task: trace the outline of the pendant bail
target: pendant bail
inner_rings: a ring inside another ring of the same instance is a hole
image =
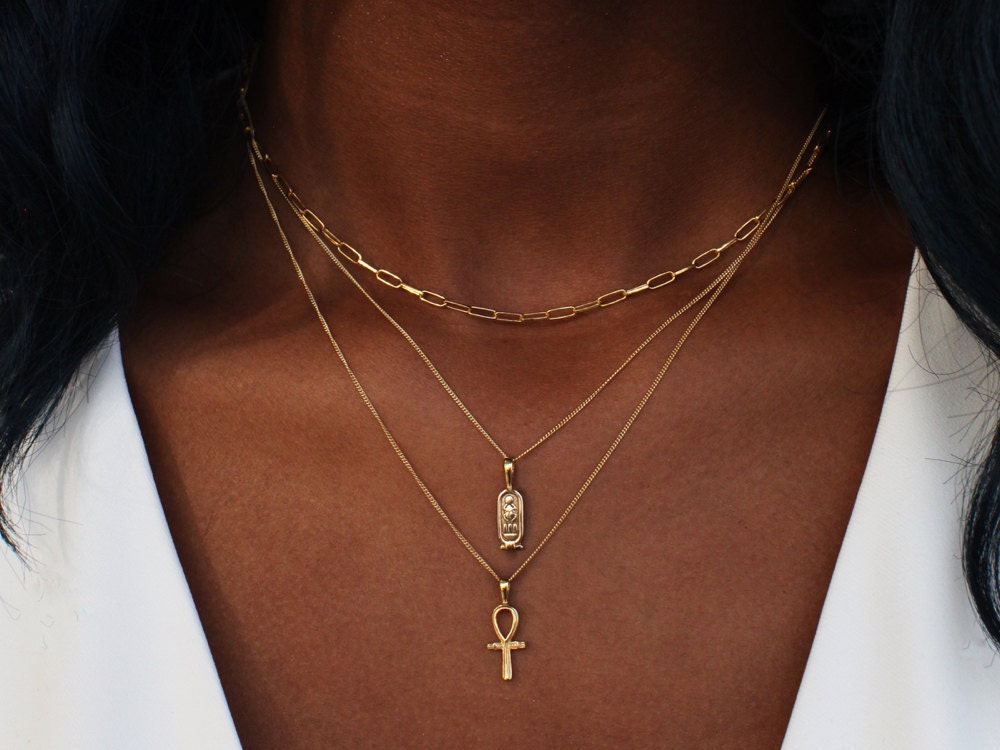
[[[501,597],[501,605],[509,605],[510,585],[510,581],[507,579],[499,579],[499,585]]]
[[[505,457],[504,460],[504,470],[506,486],[506,491],[513,491],[513,486],[512,486],[514,470],[514,459]]]

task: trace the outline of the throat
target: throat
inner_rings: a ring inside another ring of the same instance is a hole
[[[251,100],[258,115],[260,136],[278,166],[313,211],[371,261],[422,289],[500,309],[531,309],[569,304],[642,281],[721,242],[772,198],[798,143],[819,111],[803,47],[780,6],[735,11],[730,3],[602,3],[506,4],[473,10],[435,1],[398,4],[341,3],[333,14],[316,4],[292,2],[275,11]]]

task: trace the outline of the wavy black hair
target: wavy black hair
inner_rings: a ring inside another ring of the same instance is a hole
[[[262,0],[6,0],[0,7],[0,475],[7,485],[83,360],[107,337],[132,304],[144,277],[157,265],[175,230],[193,215],[212,155],[237,127],[235,103],[243,64],[263,23]],[[867,180],[890,188],[935,279],[958,314],[995,357],[1000,357],[1000,186],[1000,14],[998,0],[954,0],[948,3],[902,0],[800,0],[801,29],[814,42],[826,98],[833,112],[835,153],[842,167],[862,165]],[[1000,645],[1000,441],[995,434],[968,499],[963,558],[968,585],[986,631]],[[0,538],[16,549],[16,533],[10,518],[0,510]]]

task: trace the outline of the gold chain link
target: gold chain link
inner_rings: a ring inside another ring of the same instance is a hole
[[[772,204],[762,212],[748,219],[722,244],[700,253],[686,265],[673,271],[663,271],[650,277],[644,282],[629,288],[621,288],[605,293],[590,301],[533,312],[510,312],[483,306],[471,305],[452,300],[439,293],[413,286],[396,273],[376,266],[366,259],[360,251],[336,235],[316,213],[306,205],[284,176],[275,170],[269,155],[263,150],[256,136],[245,100],[245,88],[240,102],[247,125],[246,130],[253,153],[266,164],[274,183],[300,219],[315,235],[319,235],[344,259],[370,273],[376,280],[389,287],[407,292],[432,307],[453,310],[480,319],[512,323],[566,320],[586,312],[612,306],[647,291],[663,288],[690,271],[702,270],[721,258],[724,252],[735,245],[747,242],[759,229],[763,218],[791,196],[797,186],[810,171],[817,152],[797,180],[788,183]]]

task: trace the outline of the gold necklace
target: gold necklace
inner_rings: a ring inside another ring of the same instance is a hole
[[[324,238],[314,213],[306,209],[281,175],[275,170],[270,172],[274,184],[302,225],[322,249],[326,255],[367,300],[401,335],[423,362],[435,379],[478,432],[500,456],[503,462],[504,486],[497,497],[496,513],[497,531],[500,549],[513,551],[523,549],[522,542],[526,524],[525,500],[522,492],[512,484],[516,465],[569,423],[585,408],[654,340],[673,322],[710,293],[721,277],[717,277],[702,291],[656,327],[595,390],[526,449],[516,454],[501,447],[499,443],[472,413],[414,338],[383,306],[379,304],[344,264]],[[786,191],[779,193],[765,211],[749,220],[760,230],[760,217],[776,210],[792,194]],[[818,152],[814,152],[801,173],[793,180],[792,185],[796,185],[809,174]],[[251,127],[249,133],[252,144],[259,148]],[[244,109],[248,124],[252,122],[245,101]],[[729,244],[717,249],[719,255]]]
[[[411,346],[449,396],[476,429],[502,457],[505,486],[497,496],[497,532],[501,550],[514,550],[523,549],[522,541],[526,523],[525,502],[522,493],[513,486],[515,465],[530,454],[569,423],[585,408],[654,340],[671,324],[712,291],[720,281],[721,275],[715,279],[702,291],[657,326],[594,391],[527,448],[516,454],[505,450],[468,408],[413,337],[385,308],[380,305],[349,271],[307,220],[303,217],[289,200],[289,206],[328,257],[346,277]],[[278,185],[279,193],[287,198]]]
[[[405,291],[433,307],[453,310],[480,319],[511,323],[566,320],[588,311],[609,307],[634,297],[643,292],[663,288],[690,271],[704,269],[721,258],[724,252],[735,245],[748,242],[761,226],[762,219],[774,206],[746,220],[727,241],[699,254],[686,265],[672,271],[663,271],[630,288],[619,288],[582,303],[549,308],[543,311],[529,312],[512,312],[454,301],[441,294],[411,285],[399,275],[387,269],[377,267],[365,258],[361,252],[337,236],[315,212],[308,208],[282,174],[269,168],[270,174],[279,191],[290,204],[301,221],[306,224],[313,234],[325,239],[342,258],[371,274],[376,280],[391,288]],[[272,164],[257,140],[252,126],[248,126],[247,135],[255,152],[263,155],[265,163]],[[241,90],[241,103],[247,122],[251,122],[245,99],[246,89]]]
[[[772,204],[772,209],[762,215],[757,231],[750,237],[745,247],[718,277],[706,302],[701,307],[673,347],[654,378],[611,443],[554,524],[522,563],[509,575],[501,577],[457,527],[420,477],[390,431],[352,368],[319,306],[285,233],[259,170],[258,161],[266,162],[255,141],[249,139],[247,146],[248,156],[259,188],[297,276],[322,327],[355,389],[380,428],[396,455],[431,505],[470,554],[499,584],[501,602],[492,610],[492,623],[498,641],[487,644],[487,649],[502,652],[501,675],[503,680],[511,680],[513,675],[511,651],[526,648],[525,642],[513,640],[519,624],[519,613],[510,603],[511,583],[536,557],[562,525],[620,444],[655,392],[685,342],[728,284],[744,260],[776,217],[786,201],[810,172],[823,144],[816,144],[802,173],[796,175],[798,167],[814,139],[822,118],[821,114],[803,145],[778,195],[785,198]],[[506,633],[502,632],[498,617],[505,614],[510,617],[510,626]]]

